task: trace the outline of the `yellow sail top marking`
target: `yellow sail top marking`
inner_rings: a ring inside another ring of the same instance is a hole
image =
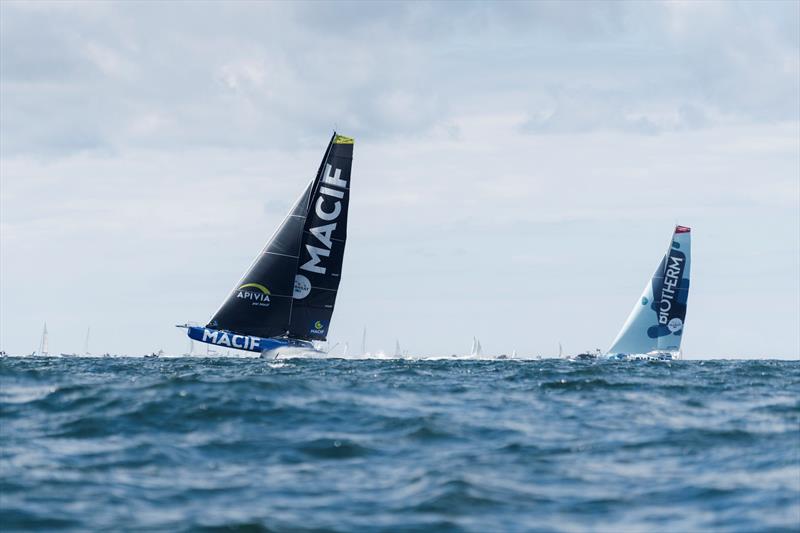
[[[336,135],[333,141],[333,144],[354,144],[354,139],[352,138],[341,135]]]
[[[263,285],[256,283],[248,283],[240,286],[237,290],[242,290],[248,287],[253,287],[259,289],[262,293],[266,295],[270,295],[271,294],[269,290]]]

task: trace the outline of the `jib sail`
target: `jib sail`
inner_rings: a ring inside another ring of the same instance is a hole
[[[691,249],[691,238],[690,227],[677,226],[673,234],[670,247],[655,272],[608,352],[612,354],[643,354],[653,351],[677,352],[680,348],[687,307],[690,273]]]
[[[352,138],[334,134],[315,180],[305,221],[294,283],[289,330],[289,337],[307,340],[325,340],[329,329],[341,276],[346,238],[348,210],[350,195],[350,181],[354,142]]]
[[[261,337],[270,337],[284,335],[288,329],[295,272],[298,259],[302,230],[305,221],[308,204],[308,199],[314,183],[311,182],[271,238],[212,318],[207,327]]]

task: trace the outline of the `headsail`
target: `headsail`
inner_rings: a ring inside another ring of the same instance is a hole
[[[622,329],[608,350],[608,354],[645,354],[652,351],[675,352],[679,351],[682,337],[687,306],[690,274],[691,250],[691,237],[690,228],[676,225],[669,248],[630,314]]]
[[[352,139],[334,133],[330,141],[316,176],[306,188],[275,233],[211,319],[206,328],[265,338],[287,336],[294,339],[313,340],[325,340],[330,322],[340,278],[344,249],[353,143]]]
[[[286,334],[288,329],[295,272],[297,267],[302,230],[308,207],[308,197],[315,182],[311,182],[302,194],[274,234],[226,299],[206,327],[262,337],[272,337]]]
[[[350,197],[350,181],[354,142],[352,138],[334,134],[315,180],[302,235],[297,272],[294,282],[293,299],[289,328],[289,336],[296,339],[313,340],[326,340],[340,281],[346,240],[348,209]]]

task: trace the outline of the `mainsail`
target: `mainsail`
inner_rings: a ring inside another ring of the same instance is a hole
[[[612,354],[645,354],[653,351],[668,352],[678,352],[680,348],[687,306],[690,273],[691,251],[691,237],[690,228],[676,225],[669,248],[630,314],[622,329],[612,344],[607,353]]]
[[[326,340],[341,277],[347,229],[347,221],[350,196],[350,181],[354,139],[334,134],[325,158],[320,166],[314,185],[303,230],[298,269],[295,277],[288,337],[307,340]]]
[[[240,334],[267,338],[285,336],[296,339],[325,341],[340,279],[346,233],[347,208],[349,201],[349,184],[354,140],[334,133],[316,176],[306,188],[282,223],[225,300],[206,327]]]

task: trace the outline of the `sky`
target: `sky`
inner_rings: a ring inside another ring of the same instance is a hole
[[[693,227],[692,283],[683,346],[685,357],[800,357],[800,2],[288,3],[0,2],[0,348],[11,353],[31,353],[47,321],[51,352],[81,352],[87,327],[91,327],[91,351],[127,354],[187,351],[186,333],[173,325],[209,319],[316,171],[332,130],[355,138],[347,252],[329,339],[357,348],[366,325],[368,351],[393,351],[396,338],[412,355],[467,353],[475,335],[489,354],[553,355],[609,346],[666,249],[675,223]]]

